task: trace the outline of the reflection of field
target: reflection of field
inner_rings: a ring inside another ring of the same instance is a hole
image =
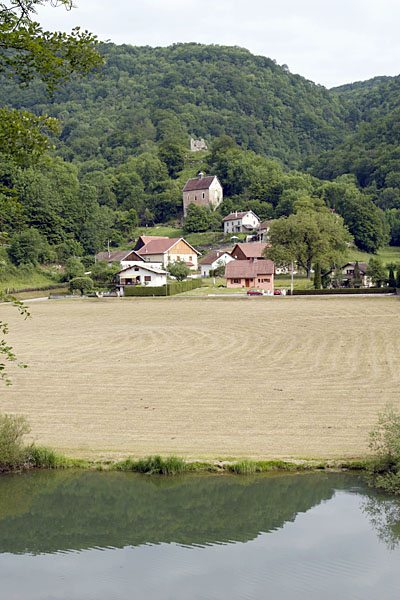
[[[294,298],[185,299],[180,298],[84,300],[44,302],[31,305],[32,319],[24,322],[10,306],[0,306],[0,317],[9,321],[10,340],[20,359],[29,364],[29,370],[11,369],[13,387],[0,389],[0,411],[24,413],[31,423],[35,440],[75,456],[110,457],[156,453],[174,453],[188,457],[320,457],[359,456],[366,452],[367,433],[375,420],[376,413],[388,400],[400,404],[400,301],[396,298]]]

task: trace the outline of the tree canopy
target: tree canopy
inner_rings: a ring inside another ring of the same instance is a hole
[[[287,266],[293,261],[300,267],[306,271],[309,278],[313,263],[318,263],[328,270],[343,261],[347,245],[352,239],[347,229],[343,224],[342,218],[337,215],[327,212],[304,211],[293,214],[288,217],[282,217],[272,223],[269,232],[269,241],[272,246],[265,249],[265,256],[273,260],[278,264]]]

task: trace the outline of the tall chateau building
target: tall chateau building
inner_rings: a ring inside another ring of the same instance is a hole
[[[217,177],[215,176],[205,176],[201,171],[196,178],[190,178],[183,189],[183,207],[184,217],[186,217],[189,204],[193,203],[199,206],[207,207],[211,210],[215,210],[219,206],[223,199],[223,189]]]

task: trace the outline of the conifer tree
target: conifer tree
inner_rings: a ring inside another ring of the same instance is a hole
[[[320,263],[316,263],[314,267],[314,288],[318,290],[321,289],[321,268]]]

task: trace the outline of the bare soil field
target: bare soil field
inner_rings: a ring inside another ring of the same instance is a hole
[[[72,457],[109,458],[173,453],[186,458],[228,459],[233,458],[347,458],[364,456],[367,452],[367,435],[376,419],[376,413],[389,401],[400,407],[400,297],[329,297],[189,299],[167,298],[59,300],[30,304],[31,319],[24,321],[10,305],[0,305],[0,319],[8,321],[10,329],[8,340],[21,360],[29,365],[28,369],[9,368],[13,386],[0,388],[0,411],[26,415],[32,427],[31,438],[38,444],[48,445]]]

